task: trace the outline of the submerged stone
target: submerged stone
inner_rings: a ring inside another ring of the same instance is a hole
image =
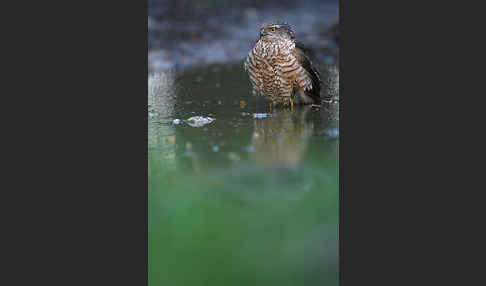
[[[264,118],[271,117],[272,115],[268,113],[254,113],[253,116],[253,118]]]
[[[216,119],[209,117],[198,116],[194,116],[187,119],[188,126],[189,125],[192,127],[200,127],[210,123],[214,121]]]

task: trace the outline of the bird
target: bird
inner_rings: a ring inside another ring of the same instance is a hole
[[[310,51],[300,42],[296,40],[293,29],[290,24],[282,21],[264,23],[260,28],[260,34],[258,39],[249,53],[244,62],[244,68],[248,74],[249,78],[254,94],[267,97],[271,109],[273,105],[294,106],[294,102],[297,104],[307,104],[320,105],[320,99],[321,81],[319,73],[309,58]]]

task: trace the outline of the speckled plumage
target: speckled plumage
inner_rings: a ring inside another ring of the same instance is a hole
[[[297,103],[309,104],[312,103],[320,103],[320,84],[319,74],[310,61],[302,45],[295,40],[293,32],[289,25],[284,23],[267,23],[262,26],[260,37],[247,57],[244,65],[255,93],[266,96],[274,103],[286,105],[290,103],[291,98]]]

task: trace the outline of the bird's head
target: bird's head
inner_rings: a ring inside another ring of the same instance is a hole
[[[270,22],[262,25],[260,29],[260,38],[264,38],[272,40],[273,39],[294,39],[294,33],[291,27],[288,23],[280,22]]]

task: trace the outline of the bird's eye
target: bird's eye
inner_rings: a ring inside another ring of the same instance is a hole
[[[272,32],[276,32],[276,31],[275,27],[272,27],[268,29],[270,30],[268,31]]]

